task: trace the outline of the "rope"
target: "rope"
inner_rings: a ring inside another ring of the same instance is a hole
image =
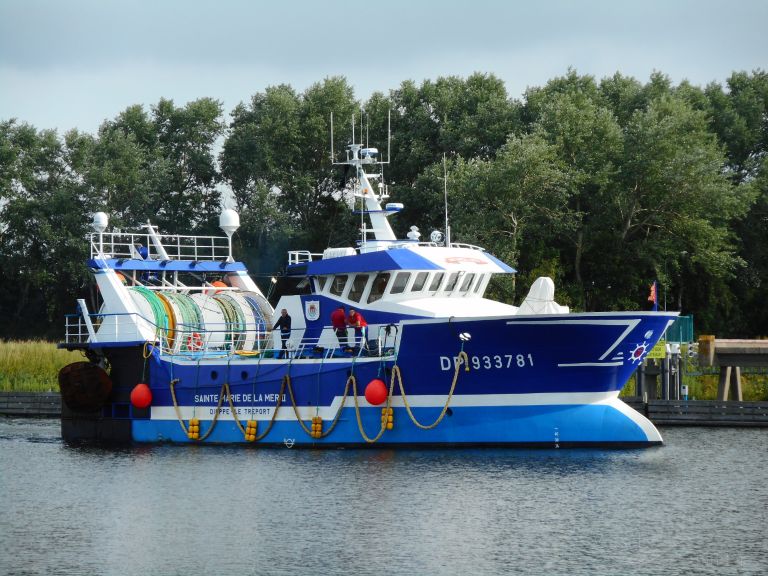
[[[380,439],[386,429],[386,421],[382,420],[381,427],[378,433],[372,438],[368,437],[363,427],[358,399],[356,379],[355,379],[354,375],[349,375],[353,385],[354,403],[356,414],[356,418],[359,430],[364,440],[368,443],[374,443]],[[393,378],[390,385],[386,402],[385,408],[390,408],[394,382]]]
[[[289,373],[283,377],[284,384],[287,384],[288,390],[295,416],[302,429],[309,435],[318,439],[326,437],[331,433],[338,423],[348,395],[350,381],[352,381],[354,387],[354,376],[350,375],[347,379],[341,403],[330,425],[327,430],[315,436],[312,435],[312,430],[305,425],[299,414],[297,406]]]
[[[283,378],[274,411],[267,427],[263,433],[256,435],[255,440],[256,442],[264,438],[270,431],[275,421],[277,414],[282,402],[282,398],[285,388],[287,375],[283,377]],[[226,391],[229,404],[234,419],[241,432],[245,435],[247,430],[242,426],[235,410],[228,384],[225,382]]]
[[[226,386],[228,391],[228,385],[224,383],[220,391],[218,403],[210,426],[204,435],[194,441],[201,442],[207,439],[215,427],[219,416],[224,397],[223,394]],[[184,433],[188,435],[188,430],[181,415],[175,392],[175,386],[179,381],[179,379],[174,379],[170,381],[170,388],[175,411],[177,418]]]
[[[401,394],[406,410],[412,421],[418,428],[425,430],[432,429],[437,426],[444,417],[450,404],[457,383],[461,365],[464,364],[465,371],[469,372],[469,366],[468,355],[462,350],[458,355],[452,384],[445,404],[439,416],[432,424],[428,425],[421,424],[415,417],[408,402],[403,383],[401,372],[398,365],[394,365],[392,371],[392,378],[390,388],[390,396],[395,379],[397,378]]]

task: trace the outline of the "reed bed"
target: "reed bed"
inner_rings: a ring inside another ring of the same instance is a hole
[[[37,392],[58,391],[58,372],[64,365],[84,359],[81,354],[58,349],[54,343],[38,340],[27,340],[25,341],[0,341],[0,391],[9,392]]]

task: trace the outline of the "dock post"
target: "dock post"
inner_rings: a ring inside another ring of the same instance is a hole
[[[662,397],[665,401],[670,399],[670,364],[669,355],[666,355],[662,361]]]
[[[739,401],[743,401],[740,367],[736,366],[721,366],[718,388],[718,400],[723,401],[727,401],[729,397],[732,383],[734,386],[734,390],[735,400]]]

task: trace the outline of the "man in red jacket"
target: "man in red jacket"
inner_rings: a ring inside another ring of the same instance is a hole
[[[347,319],[347,324],[355,328],[355,346],[359,346],[367,348],[367,323],[362,315],[354,309],[350,309],[349,315]]]
[[[341,305],[331,313],[331,320],[332,326],[339,342],[340,348],[345,348],[348,346],[346,314],[345,307]]]

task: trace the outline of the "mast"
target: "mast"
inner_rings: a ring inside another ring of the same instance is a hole
[[[387,216],[400,209],[386,209],[382,208],[381,202],[386,196],[383,180],[383,165],[389,163],[389,157],[386,162],[379,160],[379,150],[355,141],[355,129],[356,121],[354,113],[351,122],[352,127],[353,143],[346,147],[346,160],[341,162],[333,162],[334,165],[341,165],[354,167],[356,184],[354,191],[355,201],[359,197],[361,201],[361,248],[369,241],[368,234],[373,232],[373,241],[393,242],[397,239],[388,221]],[[367,125],[364,133],[361,111],[359,136],[361,140],[367,139]],[[367,173],[364,168],[369,165],[379,167],[378,173]],[[365,217],[367,213],[373,228],[367,229]],[[331,131],[333,131],[333,118],[331,117]],[[377,190],[373,186],[372,181],[376,181]],[[388,152],[390,143],[388,134]],[[331,152],[333,158],[333,148]]]

